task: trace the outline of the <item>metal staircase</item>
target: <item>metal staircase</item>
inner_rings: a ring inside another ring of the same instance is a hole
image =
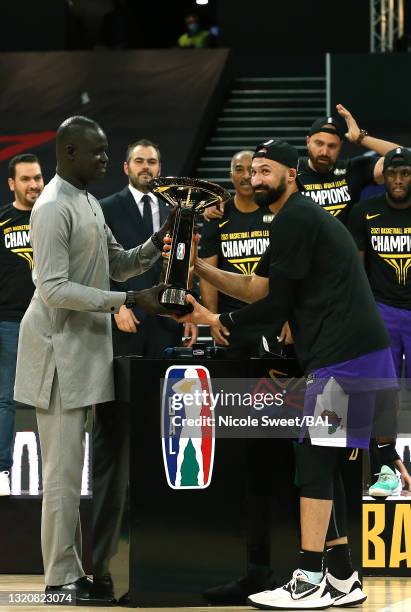
[[[302,153],[305,149],[305,137],[309,127],[315,119],[326,114],[326,77],[274,77],[270,78],[236,78],[225,105],[218,120],[214,131],[206,146],[197,168],[197,176],[218,183],[227,188],[232,187],[229,175],[230,160],[235,152],[244,149],[254,149],[257,144],[269,138],[278,137],[286,140],[297,147]]]

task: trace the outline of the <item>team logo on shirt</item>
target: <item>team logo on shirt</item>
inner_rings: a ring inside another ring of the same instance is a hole
[[[3,230],[5,248],[27,261],[30,269],[33,269],[33,252],[30,243],[30,225],[21,225],[19,226],[12,226],[8,227]]]
[[[228,223],[229,223],[230,220],[229,219],[223,222],[218,224],[218,227],[221,228]]]
[[[366,215],[366,219],[369,220],[373,219],[379,216],[380,216],[381,213],[373,214],[372,215],[367,213]]]
[[[214,458],[215,438],[214,414],[211,409],[211,381],[208,369],[202,366],[178,366],[168,368],[165,376],[162,399],[162,443],[163,457],[167,481],[171,488],[180,490],[189,489],[204,489],[210,484],[212,476]]]
[[[371,227],[371,244],[374,251],[390,266],[395,270],[396,277],[398,284],[403,285],[407,283],[409,269],[411,265],[411,228],[385,227]]]

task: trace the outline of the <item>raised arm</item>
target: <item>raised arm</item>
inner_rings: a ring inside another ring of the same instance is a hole
[[[374,179],[376,183],[381,184],[383,183],[383,156],[391,150],[399,146],[399,144],[373,137],[369,135],[362,136],[360,128],[351,113],[342,104],[337,104],[336,108],[340,116],[343,117],[347,125],[347,132],[345,135],[347,139],[354,144],[358,144],[377,153],[382,156],[377,162],[374,168]]]

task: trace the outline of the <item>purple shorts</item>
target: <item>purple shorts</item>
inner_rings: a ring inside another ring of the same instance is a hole
[[[403,362],[405,356],[406,378],[411,378],[411,310],[402,309],[377,302],[377,306],[385,325],[391,341],[391,349],[397,378],[401,377]]]
[[[383,389],[397,389],[398,384],[390,347],[354,359],[315,370],[308,378],[304,404],[304,416],[308,417],[303,428],[302,439],[308,432],[313,445],[368,449],[373,425],[375,400],[376,391]]]

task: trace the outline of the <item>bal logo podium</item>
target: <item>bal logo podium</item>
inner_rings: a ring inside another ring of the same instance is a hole
[[[248,438],[243,436],[220,437],[212,403],[223,379],[238,382],[238,389],[248,379],[256,380],[261,389],[275,372],[289,378],[300,374],[294,360],[280,360],[146,359],[135,357],[115,358],[116,396],[131,405],[130,482],[130,574],[130,601],[135,606],[197,606],[206,604],[203,594],[210,588],[237,580],[259,565],[273,566],[272,581],[286,580],[296,566],[299,547],[299,503],[295,475],[293,441],[288,438]],[[351,461],[346,471],[352,493],[357,482],[357,494],[351,496],[349,514],[354,541],[354,562],[360,565],[361,545],[361,461]]]

